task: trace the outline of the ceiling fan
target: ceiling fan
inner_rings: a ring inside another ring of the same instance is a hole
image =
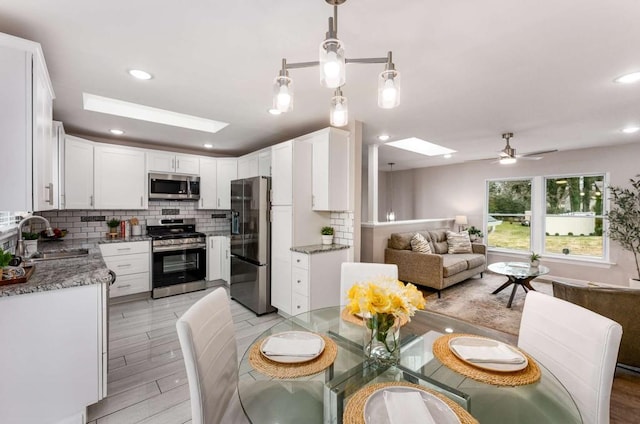
[[[543,158],[539,155],[555,152],[558,150],[556,149],[533,152],[522,155],[516,154],[516,150],[510,146],[510,140],[513,136],[513,132],[502,133],[502,137],[506,142],[506,146],[499,152],[498,159],[491,163],[510,164],[516,163],[517,159],[528,160],[539,160]]]

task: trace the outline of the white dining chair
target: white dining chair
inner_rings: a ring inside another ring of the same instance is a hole
[[[192,424],[248,423],[240,404],[237,392],[238,372],[235,332],[227,294],[224,288],[218,288],[192,305],[178,320],[176,326],[186,368],[191,400]]]
[[[518,346],[531,355],[554,374],[569,392],[575,401],[585,424],[609,424],[610,398],[618,351],[622,335],[622,326],[612,320],[569,302],[536,292],[530,291],[526,296],[519,333]]]
[[[340,297],[340,305],[347,305],[347,292],[355,283],[369,281],[373,279],[383,277],[398,278],[398,268],[396,264],[365,263],[344,262],[341,266]]]

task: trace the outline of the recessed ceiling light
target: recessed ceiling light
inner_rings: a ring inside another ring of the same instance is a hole
[[[270,108],[272,109],[269,109],[269,113],[273,115],[280,115],[282,112],[278,109],[274,108]]]
[[[227,126],[228,123],[213,120],[152,107],[110,98],[95,95],[87,93],[83,93],[83,105],[85,110],[93,111],[145,121],[157,123],[206,132],[215,133]]]
[[[379,141],[385,141],[389,140],[390,136],[386,134],[382,134],[377,137]]]
[[[136,69],[130,69],[128,72],[130,75],[138,79],[143,80],[148,80],[152,78],[151,74],[145,71]]]
[[[640,127],[632,126],[631,126],[623,129],[622,130],[623,133],[630,134],[640,131]]]
[[[207,143],[203,145],[205,148],[213,148],[213,145],[208,143]]]
[[[437,156],[456,152],[455,150],[449,149],[439,145],[414,137],[409,138],[392,142],[386,143],[386,145],[410,151],[428,156]]]
[[[452,155],[450,154],[445,154],[443,157],[446,159],[448,159],[452,157]]]
[[[623,75],[614,79],[614,82],[619,83],[625,84],[634,83],[640,81],[640,71],[636,72],[635,72]]]
[[[123,135],[124,133],[124,131],[119,129],[110,129],[109,132],[115,135]]]

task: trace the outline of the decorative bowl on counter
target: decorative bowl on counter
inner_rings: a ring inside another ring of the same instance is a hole
[[[46,234],[46,230],[41,231],[40,234],[42,239],[47,240],[56,240],[64,238],[67,234],[69,232],[65,229],[53,228],[54,236],[49,236]]]

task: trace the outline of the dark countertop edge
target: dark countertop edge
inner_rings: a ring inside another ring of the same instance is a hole
[[[319,244],[314,245],[300,246],[294,246],[290,248],[291,251],[301,253],[308,254],[312,254],[321,253],[340,250],[348,249],[353,246],[338,244],[325,245]]]
[[[202,233],[206,235],[207,237],[212,236],[223,236],[230,237],[230,231],[224,230],[216,230],[212,231],[203,231]]]

